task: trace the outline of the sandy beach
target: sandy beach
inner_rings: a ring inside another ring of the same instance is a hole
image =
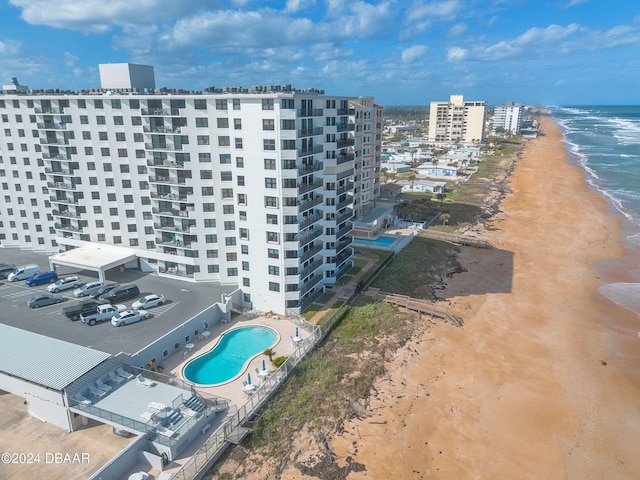
[[[350,472],[348,479],[402,478],[407,479],[447,478],[472,479],[631,479],[640,476],[640,457],[637,453],[640,436],[640,390],[632,382],[631,370],[638,365],[632,340],[619,338],[616,325],[631,325],[629,314],[597,294],[601,274],[596,267],[597,262],[625,255],[619,239],[620,221],[607,213],[607,204],[584,183],[581,170],[569,165],[559,129],[550,117],[541,118],[544,135],[528,143],[508,183],[512,192],[504,199],[500,213],[489,222],[488,228],[479,235],[494,244],[495,250],[466,249],[460,259],[467,271],[450,278],[444,296],[452,311],[465,320],[463,329],[444,324],[431,325],[399,352],[369,402],[370,417],[348,422],[343,432],[333,438],[329,444],[341,463],[350,458],[366,466],[363,472]]]

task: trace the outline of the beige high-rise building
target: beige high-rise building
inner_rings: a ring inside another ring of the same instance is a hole
[[[428,141],[436,143],[474,143],[482,140],[484,132],[484,122],[486,105],[484,101],[465,101],[463,95],[451,95],[448,102],[431,102],[430,108]]]

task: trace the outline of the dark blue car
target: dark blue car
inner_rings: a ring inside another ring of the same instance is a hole
[[[31,287],[32,286],[39,285],[47,283],[52,283],[58,280],[58,277],[55,271],[43,271],[45,272],[40,272],[29,278],[24,281],[26,285]]]

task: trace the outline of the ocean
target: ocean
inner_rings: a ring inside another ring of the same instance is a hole
[[[585,180],[611,205],[611,212],[622,219],[621,236],[622,243],[627,251],[627,256],[623,259],[615,260],[609,263],[616,263],[616,270],[625,270],[625,281],[609,281],[605,278],[599,290],[602,294],[619,305],[637,314],[640,321],[640,106],[554,106],[548,108],[549,113],[558,123],[562,130],[569,154],[569,161],[583,170],[585,174]],[[637,329],[640,336],[640,322]]]

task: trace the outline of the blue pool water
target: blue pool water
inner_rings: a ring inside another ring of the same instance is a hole
[[[278,335],[270,328],[259,326],[249,326],[231,330],[224,334],[217,345],[209,352],[188,362],[183,371],[184,378],[192,382],[204,385],[212,385],[227,382],[239,374],[248,360],[274,345]]]
[[[365,246],[378,247],[388,247],[392,245],[397,239],[393,237],[388,237],[382,236],[375,239],[366,239],[354,237],[352,243]]]

